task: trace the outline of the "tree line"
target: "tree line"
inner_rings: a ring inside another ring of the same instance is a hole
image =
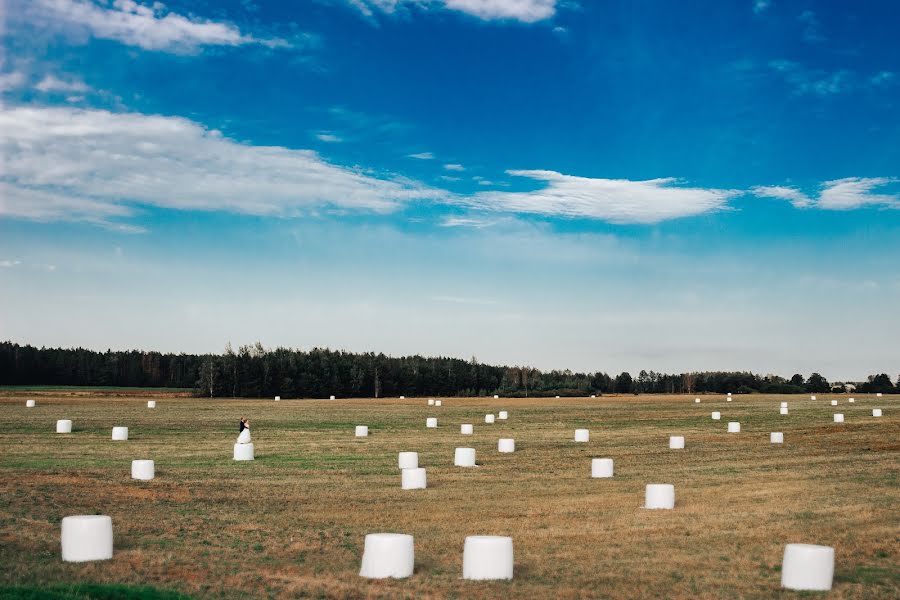
[[[798,373],[789,378],[745,372],[700,372],[669,374],[643,370],[634,378],[628,371],[612,376],[604,372],[582,373],[563,370],[543,371],[528,367],[488,365],[473,359],[413,356],[393,357],[378,353],[354,353],[315,348],[308,351],[286,348],[266,349],[259,343],[240,346],[236,352],[229,344],[222,354],[178,354],[136,351],[95,351],[82,348],[43,348],[0,341],[0,385],[52,385],[183,388],[205,397],[269,397],[277,395],[287,398],[426,396],[483,396],[498,394],[505,397],[580,396],[609,393],[824,393],[838,390],[817,372],[804,377]],[[900,376],[895,386],[887,374],[877,374],[856,386],[857,393],[900,393]]]

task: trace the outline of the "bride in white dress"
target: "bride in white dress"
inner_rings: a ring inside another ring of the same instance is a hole
[[[251,438],[249,421],[245,420],[242,420],[243,427],[240,432],[237,442],[239,444],[246,444],[251,442]]]

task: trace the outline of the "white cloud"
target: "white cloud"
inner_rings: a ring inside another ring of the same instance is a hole
[[[76,79],[63,80],[51,74],[44,77],[40,82],[35,85],[35,89],[44,92],[85,92],[91,89],[83,81]]]
[[[401,177],[381,177],[328,163],[312,151],[238,143],[187,119],[64,107],[46,108],[23,107],[0,110],[0,155],[4,156],[0,215],[37,220],[78,220],[110,226],[114,220],[136,216],[135,205],[143,204],[185,210],[214,210],[256,215],[295,216],[314,213],[321,209],[351,210],[387,213],[417,199],[445,200],[450,194]]]
[[[834,210],[846,210],[853,209],[868,205],[881,205],[893,208],[900,208],[900,196],[896,195],[876,194],[870,193],[874,189],[895,182],[895,179],[887,178],[864,178],[854,177],[830,181],[823,184],[823,188],[819,195],[819,199],[817,204],[820,208]]]
[[[469,227],[479,229],[492,226],[496,224],[497,220],[469,217],[450,216],[443,219],[440,226],[447,227]]]
[[[877,73],[870,78],[870,84],[877,86],[885,85],[890,83],[894,80],[896,76],[894,72],[890,71],[882,71]]]
[[[430,152],[421,152],[407,155],[407,157],[420,160],[431,160],[435,158],[434,154]]]
[[[815,207],[828,210],[850,210],[869,205],[878,205],[893,208],[900,208],[900,199],[897,195],[875,194],[871,193],[873,189],[897,182],[891,178],[862,178],[854,177],[825,182],[821,187],[818,197],[815,201],[811,198],[796,188],[780,186],[758,186],[753,188],[752,192],[759,197],[777,198],[790,201],[797,208]]]
[[[4,260],[0,260],[0,268],[11,268],[20,265],[22,261],[16,260],[10,260],[6,259]]]
[[[472,206],[484,210],[537,214],[555,216],[598,219],[618,224],[650,224],[676,218],[697,215],[725,208],[728,199],[739,192],[728,190],[682,187],[675,186],[676,180],[670,178],[641,181],[585,178],[566,175],[554,171],[512,170],[509,174],[548,183],[542,189],[523,192],[489,191],[480,192],[468,199]]]
[[[375,10],[388,14],[404,13],[404,9],[411,7],[426,9],[436,6],[470,15],[486,21],[495,20],[506,20],[532,23],[549,19],[555,15],[559,0],[347,0],[351,5],[355,7],[367,17],[373,16]]]
[[[766,11],[770,8],[772,4],[771,0],[754,0],[753,7],[753,13],[760,14]]]
[[[757,186],[752,189],[753,194],[759,197],[775,198],[790,201],[793,206],[797,208],[806,208],[813,205],[812,200],[798,189],[784,186]]]
[[[26,78],[24,74],[17,71],[0,73],[0,92],[21,87],[24,85]]]
[[[286,47],[290,45],[286,40],[274,38],[259,38],[242,32],[232,24],[183,15],[168,11],[164,5],[158,2],[148,5],[129,0],[113,0],[111,5],[97,3],[91,0],[34,0],[25,4],[23,17],[39,26],[71,29],[102,39],[114,40],[145,49],[181,53],[193,53],[205,46],[235,46],[258,44],[269,47]]]
[[[454,163],[450,163],[448,164],[444,164],[443,167],[446,170],[460,172],[465,171],[465,167],[463,165]]]
[[[832,95],[850,91],[855,87],[853,75],[851,71],[844,69],[833,71],[827,71],[819,69],[810,69],[794,61],[780,59],[769,62],[769,67],[782,76],[798,95],[811,94],[822,96]]]
[[[316,133],[316,138],[323,142],[334,143],[338,143],[343,141],[342,137],[329,133]]]

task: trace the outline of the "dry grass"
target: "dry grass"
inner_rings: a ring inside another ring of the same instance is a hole
[[[82,581],[147,584],[205,597],[577,598],[594,597],[766,598],[795,595],[779,590],[783,544],[796,541],[833,545],[837,552],[835,598],[900,598],[900,409],[897,398],[858,398],[855,405],[839,402],[848,422],[833,425],[831,397],[738,396],[733,403],[707,396],[699,406],[681,396],[543,400],[445,399],[443,408],[426,407],[424,399],[321,401],[215,400],[156,395],[160,408],[146,409],[146,396],[94,396],[14,392],[0,397],[3,442],[0,462],[0,584],[25,584]],[[116,552],[113,561],[64,565],[59,558],[59,522],[64,515],[100,512],[113,516]],[[416,536],[416,575],[402,581],[368,581],[357,576],[365,533],[394,530]],[[509,583],[460,581],[463,539],[470,534],[511,534],[515,547],[515,579]],[[429,490],[401,491],[396,461],[401,450],[416,450],[428,472]],[[258,460],[242,464],[230,460],[239,416],[251,418]],[[645,483],[675,483],[677,500],[675,511],[641,510]],[[130,480],[130,460],[149,457],[156,460],[157,478],[147,484]],[[615,479],[590,479],[591,457],[615,458]],[[455,446],[476,447],[479,469],[452,467]],[[498,437],[515,437],[517,452],[508,456],[495,452]],[[73,418],[76,430],[70,436],[52,433],[57,418]],[[511,420],[485,426],[483,414],[508,408]],[[571,441],[575,427],[590,427],[591,443],[578,445]],[[129,426],[129,442],[109,441],[113,425]],[[669,434],[686,435],[685,451],[668,451]],[[371,436],[359,441],[352,436],[355,424],[369,424]],[[769,445],[769,431],[784,431],[784,447]],[[725,434],[727,420],[740,420],[743,433]],[[459,435],[462,422],[475,423],[475,436]],[[438,430],[425,429],[425,416],[439,416]],[[791,415],[778,415],[778,401],[789,400]],[[38,397],[38,408],[25,410],[24,397]],[[870,417],[872,406],[886,408],[881,420]],[[722,422],[709,420],[710,410],[722,410]]]

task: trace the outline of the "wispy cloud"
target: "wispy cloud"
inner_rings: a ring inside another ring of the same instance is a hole
[[[440,226],[447,227],[467,227],[481,229],[495,225],[497,221],[493,219],[489,219],[469,217],[449,216],[443,219]]]
[[[813,94],[821,96],[828,96],[849,91],[855,87],[851,71],[844,69],[829,71],[818,69],[810,69],[794,61],[780,59],[769,62],[770,68],[781,75],[784,79],[793,89],[796,94]]]
[[[407,155],[407,157],[420,160],[432,160],[436,157],[433,153],[429,152],[421,152]]]
[[[35,89],[44,92],[85,92],[91,89],[81,80],[75,78],[63,79],[49,73],[35,85]]]
[[[321,141],[331,143],[338,143],[344,141],[341,137],[331,133],[324,132],[316,134],[316,138]]]
[[[257,215],[298,216],[329,208],[384,213],[396,210],[406,202],[418,199],[443,200],[450,194],[398,176],[377,177],[357,169],[338,166],[325,161],[313,151],[238,143],[185,118],[65,108],[24,108],[0,109],[0,147],[4,156],[3,189],[0,215],[37,220],[75,220],[107,224],[136,215],[135,206],[143,204],[185,210],[214,210]]]
[[[650,224],[676,218],[697,215],[725,208],[728,199],[740,193],[730,190],[683,187],[677,185],[677,180],[668,178],[640,181],[586,178],[567,175],[552,171],[528,170],[510,170],[508,174],[545,182],[546,186],[538,190],[522,192],[492,191],[480,192],[468,199],[472,206],[484,210],[537,214],[541,215],[598,219],[617,224]]]
[[[271,48],[288,47],[292,44],[281,38],[258,37],[243,32],[233,24],[194,17],[190,17],[169,11],[162,3],[144,4],[129,0],[113,0],[111,5],[90,0],[33,0],[25,4],[20,16],[42,27],[69,29],[101,39],[113,40],[148,50],[178,53],[194,53],[204,46],[239,46],[255,44]]]
[[[0,261],[0,268],[12,268],[21,264],[21,261],[17,260],[11,260],[5,259]]]
[[[803,26],[803,40],[808,43],[817,43],[827,40],[822,31],[821,24],[815,12],[807,9],[800,13],[798,19]]]
[[[752,189],[752,193],[759,197],[777,198],[790,201],[797,208],[815,207],[827,210],[851,210],[866,206],[881,206],[891,208],[900,208],[900,196],[893,194],[881,194],[871,193],[875,189],[896,182],[894,178],[867,178],[854,177],[829,181],[822,184],[816,199],[814,200],[796,188],[780,186],[757,186]]]
[[[22,87],[25,83],[27,79],[23,73],[18,71],[13,71],[11,72],[0,73],[0,93],[5,91]]]
[[[896,77],[895,73],[891,71],[881,71],[873,75],[870,79],[870,83],[875,86],[881,86],[889,84],[895,81]]]
[[[433,7],[441,7],[447,10],[464,13],[486,21],[517,21],[523,23],[534,23],[552,18],[561,4],[556,0],[348,0],[349,4],[356,8],[367,17],[373,16],[375,12],[391,15],[396,14],[405,14],[411,8],[427,10]]]
[[[443,167],[445,170],[459,172],[465,171],[465,167],[463,165],[455,163],[450,163],[448,164],[444,164]]]
[[[765,12],[770,8],[772,4],[771,0],[753,0],[753,12],[756,14],[761,14]]]

